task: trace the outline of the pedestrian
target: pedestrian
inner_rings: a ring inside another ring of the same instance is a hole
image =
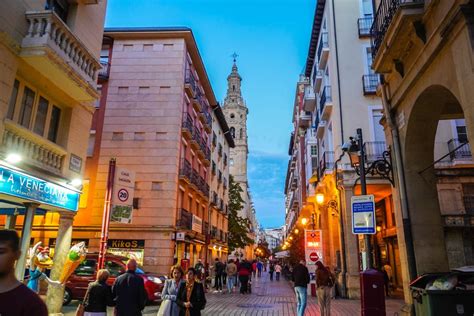
[[[24,315],[47,316],[48,312],[46,306],[39,296],[22,283],[17,280],[15,276],[15,262],[20,258],[21,252],[19,245],[19,237],[15,230],[0,230],[0,315]]]
[[[390,281],[387,271],[386,272],[385,267],[382,267],[381,271],[383,274],[384,283],[385,293],[386,297],[389,297],[389,279]]]
[[[179,286],[184,282],[183,280],[184,272],[180,265],[176,265],[171,267],[170,274],[170,278],[166,280],[161,294],[162,301],[157,316],[179,316],[179,308],[176,302]]]
[[[224,287],[226,286],[227,282],[227,274],[226,270],[227,264],[225,260],[223,261],[225,262],[222,262],[223,267],[222,276],[222,282]]]
[[[177,297],[176,301],[179,307],[179,316],[201,316],[201,310],[205,309],[206,301],[204,289],[202,283],[196,280],[196,270],[193,268],[189,268],[186,275],[186,282],[182,282],[178,290]]]
[[[196,263],[194,268],[195,268],[197,275],[197,277],[201,282],[205,276],[204,273],[204,266],[201,259],[198,259],[198,262]]]
[[[216,257],[214,266],[215,278],[215,283],[214,285],[216,292],[222,292],[222,276],[224,268],[224,265],[220,262],[218,258],[217,259]]]
[[[270,262],[269,267],[270,282],[271,281],[273,281],[273,276],[275,268],[274,264],[272,263],[274,262]]]
[[[114,306],[115,302],[112,294],[111,287],[106,283],[110,275],[107,269],[100,269],[97,273],[96,281],[89,283],[84,299],[82,304],[84,309],[84,316],[107,316],[107,306]]]
[[[260,279],[262,273],[263,267],[263,263],[259,260],[258,259],[257,266],[257,275]]]
[[[237,273],[235,281],[236,281],[236,282],[235,286],[240,288],[240,280],[238,276],[238,273]],[[241,263],[239,259],[237,258],[235,262],[237,269],[238,272],[240,268],[240,263]]]
[[[237,267],[233,261],[234,260],[230,260],[226,267],[227,279],[227,285],[228,293],[233,293],[234,286],[237,272]]]
[[[282,269],[281,265],[277,262],[275,266],[276,280],[277,281],[281,280],[280,279],[280,274],[281,276]]]
[[[390,291],[393,287],[393,271],[388,261],[386,261],[384,265],[382,270],[386,272],[387,276],[386,289],[386,294],[388,298]]]
[[[255,280],[257,268],[257,261],[255,260],[253,260],[252,265],[252,276]]]
[[[326,268],[319,260],[316,263],[317,268],[316,273],[316,281],[317,291],[318,303],[320,307],[320,312],[321,316],[330,316],[331,291],[334,285],[335,281],[334,277],[328,268]]]
[[[112,288],[112,292],[115,297],[116,304],[115,311],[115,316],[130,316],[141,315],[146,303],[147,298],[143,279],[136,274],[137,267],[137,263],[135,259],[131,259],[126,263],[127,271],[116,279]]]
[[[304,316],[305,311],[307,303],[307,287],[310,281],[309,272],[306,266],[305,260],[301,260],[293,269],[292,277],[294,284],[294,288],[296,296],[297,304],[297,316]]]
[[[252,269],[251,267],[251,263],[244,259],[241,263],[239,267],[238,274],[241,286],[240,287],[240,294],[246,294],[248,291],[248,284]]]

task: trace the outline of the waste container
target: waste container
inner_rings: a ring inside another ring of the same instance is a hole
[[[474,288],[471,286],[474,285],[474,273],[456,273],[448,272],[446,273],[438,273],[426,274],[415,279],[410,285],[411,292],[414,302],[415,314],[418,316],[443,316],[450,315],[454,316],[459,315],[474,315]],[[456,276],[458,282],[454,289],[448,290],[441,290],[427,289],[427,286],[439,278],[449,276]]]

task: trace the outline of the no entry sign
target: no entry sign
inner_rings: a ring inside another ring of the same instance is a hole
[[[310,261],[315,262],[317,262],[319,259],[319,257],[317,253],[315,252],[311,252],[309,256]]]
[[[315,269],[315,263],[318,261],[322,261],[323,253],[323,249],[322,230],[305,230],[305,256],[309,271],[314,273]]]

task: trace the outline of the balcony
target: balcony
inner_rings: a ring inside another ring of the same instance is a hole
[[[107,61],[102,61],[101,59],[100,64],[101,68],[99,70],[99,75],[98,73],[99,79],[99,81],[105,81],[109,79],[110,71],[110,64],[107,59]]]
[[[189,113],[184,113],[184,115],[182,123],[182,134],[187,140],[191,140],[192,139],[194,130],[193,125],[193,121]]]
[[[197,95],[199,90],[198,89],[197,83],[191,70],[192,69],[187,68],[186,70],[185,77],[185,90],[188,95],[189,99],[194,99]],[[193,101],[193,105],[194,107],[194,103]]]
[[[221,144],[219,144],[218,147],[218,156],[221,157],[222,157],[223,153],[223,148]]]
[[[217,193],[213,191],[212,194],[212,196],[211,203],[215,205],[216,207],[218,204],[218,195]]]
[[[326,66],[328,58],[329,53],[328,34],[327,32],[321,32],[320,37],[317,53],[317,60],[319,69],[323,70]]]
[[[311,120],[312,116],[311,115],[312,113],[308,111],[301,111],[299,117],[299,126],[303,128],[308,128],[311,124]]]
[[[179,218],[176,225],[179,229],[190,230],[192,230],[192,220],[193,216],[192,213],[183,208],[181,208],[180,211]]]
[[[370,37],[371,33],[370,31],[373,23],[373,17],[371,16],[369,17],[359,18],[357,22],[358,26],[358,30],[359,38]]]
[[[421,19],[424,11],[424,0],[382,0],[377,10],[371,29],[373,64],[373,68],[380,73],[385,73],[390,71],[392,67],[394,59],[399,59],[405,52],[406,45],[413,32],[413,23]],[[390,53],[385,51],[389,49]]]
[[[227,155],[228,154],[224,153],[223,162],[225,167],[227,165],[228,161]]]
[[[194,128],[193,130],[192,137],[190,140],[190,145],[194,150],[200,149],[201,139],[200,133],[198,129]]]
[[[224,176],[223,181],[223,187],[225,191],[227,188],[227,180]]]
[[[216,173],[216,169],[217,165],[216,165],[215,161],[212,161],[212,165],[211,169],[212,175],[215,175]]]
[[[6,119],[4,122],[5,126],[1,151],[5,153],[10,152],[14,152],[20,154],[23,158],[23,162],[50,172],[57,175],[61,175],[62,169],[67,152],[64,148],[36,134],[29,130]]]
[[[187,159],[181,159],[180,169],[180,173],[179,174],[181,179],[185,180],[186,181],[191,184],[193,171],[191,165]]]
[[[206,236],[208,235],[209,231],[209,223],[207,222],[203,222],[202,229],[202,234]]]
[[[196,96],[193,98],[192,103],[194,110],[198,113],[202,111],[203,107],[203,102],[201,101],[202,97],[202,94],[197,90]]]
[[[205,165],[208,167],[210,165],[211,159],[211,153],[210,148],[205,145],[203,149],[204,154],[203,163]]]
[[[472,155],[469,143],[466,142],[468,141],[462,141],[457,138],[455,138],[448,141],[448,149],[450,153],[451,151],[450,157],[451,161],[472,161]]]
[[[306,88],[305,86],[304,101],[303,106],[305,111],[310,111],[310,112],[314,111],[314,110],[316,106],[316,97],[314,91],[313,91],[311,86],[307,86]]]
[[[26,36],[22,39],[20,53],[21,58],[33,68],[44,76],[51,80],[56,87],[63,90],[66,94],[75,100],[80,101],[93,101],[101,96],[96,90],[97,74],[101,66],[95,56],[91,54],[86,46],[82,43],[62,20],[51,10],[43,11],[27,11],[25,14],[28,25],[28,30]]]
[[[315,77],[313,81],[314,81],[314,91],[318,92],[320,90],[324,75],[324,74],[323,70],[318,69],[316,70],[315,71]]]
[[[222,171],[218,170],[218,183],[222,183],[223,176]]]
[[[383,141],[374,141],[372,142],[365,142],[365,146],[366,160],[369,164],[370,163],[376,160],[381,159],[383,158],[383,154],[387,149],[386,143]]]
[[[379,84],[379,75],[377,74],[368,74],[362,76],[362,80],[363,90],[364,95],[375,95],[376,93],[377,88]]]
[[[326,126],[326,121],[323,120],[319,120],[316,126],[316,136],[321,139],[323,137]]]
[[[211,234],[210,234],[212,239],[216,239],[217,238],[218,230],[216,226],[212,226],[211,230]]]
[[[320,161],[320,170],[321,178],[324,174],[326,170],[327,171],[332,172],[334,167],[334,151],[327,151],[325,152],[324,152]]]
[[[329,117],[332,111],[333,104],[332,99],[331,87],[329,86],[325,86],[322,91],[320,96],[319,105],[320,115],[323,120],[327,120]]]

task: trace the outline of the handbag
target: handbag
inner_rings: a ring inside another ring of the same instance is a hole
[[[162,302],[158,311],[157,316],[170,316],[171,314],[172,305],[172,301],[167,299],[167,300],[162,301]]]
[[[89,290],[90,288],[89,286],[84,297],[83,302],[79,304],[76,310],[76,316],[84,316],[85,310],[84,302],[88,299],[89,294]]]

